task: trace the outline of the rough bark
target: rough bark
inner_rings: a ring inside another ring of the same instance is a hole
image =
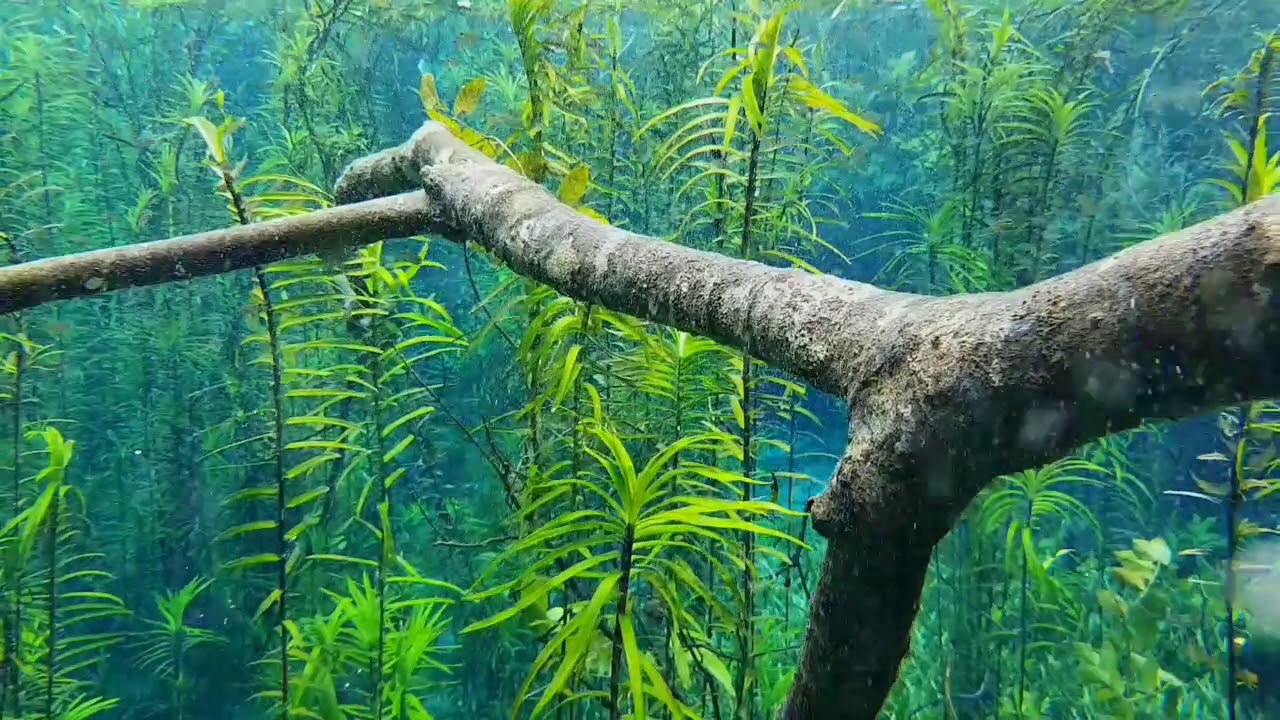
[[[124,288],[152,285],[223,273],[311,253],[434,231],[439,228],[421,192],[416,192],[259,224],[240,226],[162,240],[49,258],[0,268],[0,313],[8,313],[53,301],[89,296]]]
[[[338,202],[353,202],[422,186],[457,238],[475,241],[516,271],[581,300],[706,336],[752,352],[758,357],[799,374],[826,391],[843,393],[847,364],[858,361],[857,338],[841,330],[871,318],[888,298],[911,300],[912,296],[791,269],[781,269],[689,248],[599,223],[559,202],[542,187],[467,146],[438,123],[428,122],[405,143],[352,164],[338,181],[335,193]]]
[[[813,599],[805,648],[785,714],[790,720],[874,718],[898,673],[932,549],[979,490],[995,476],[1052,461],[1087,440],[1133,426],[1143,419],[1187,416],[1238,402],[1280,395],[1280,365],[1270,355],[1280,349],[1280,197],[1272,197],[1179,233],[1149,241],[1089,266],[1015,292],[935,298],[883,291],[872,286],[725,258],[601,225],[558,203],[547,191],[470,149],[437,124],[429,122],[406,143],[353,164],[337,184],[339,202],[356,202],[304,227],[297,218],[228,231],[0,269],[0,311],[132,284],[158,282],[180,262],[189,277],[188,248],[213,273],[255,263],[317,249],[307,232],[327,233],[322,247],[430,231],[477,242],[516,270],[576,298],[715,338],[787,369],[850,402],[850,440],[828,488],[810,504],[814,526],[830,540],[821,580]],[[108,278],[105,288],[87,289],[86,279]],[[372,199],[403,192],[388,202]]]
[[[786,718],[874,718],[905,654],[932,548],[981,488],[998,475],[1048,463],[1090,439],[1135,426],[1140,420],[1188,416],[1246,400],[1280,396],[1280,312],[1280,197],[1274,197],[1190,229],[1143,244],[1063,276],[1014,292],[924,300],[881,325],[851,330],[879,352],[877,364],[857,369],[850,382],[851,438],[828,489],[811,504],[814,527],[830,538],[823,576],[813,598],[805,649],[787,707]]]

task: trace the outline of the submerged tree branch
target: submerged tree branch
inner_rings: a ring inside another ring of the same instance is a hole
[[[338,181],[335,194],[340,202],[357,201],[424,186],[431,204],[440,209],[444,223],[460,237],[479,244],[521,274],[547,284],[567,296],[712,338],[743,349],[801,376],[826,391],[845,394],[843,367],[858,348],[842,344],[849,337],[839,329],[871,318],[889,297],[914,298],[829,276],[777,268],[689,248],[602,224],[560,203],[542,187],[464,144],[439,123],[428,122],[405,143],[352,164]]]
[[[430,231],[478,243],[515,270],[574,298],[713,338],[750,352],[850,401],[850,440],[829,487],[811,503],[813,526],[831,540],[813,599],[805,647],[785,715],[790,720],[875,718],[905,655],[931,551],[966,505],[993,477],[1057,459],[1081,443],[1148,419],[1184,416],[1280,393],[1280,222],[1278,195],[1020,291],[936,298],[886,291],[864,284],[726,258],[602,225],[561,204],[541,187],[467,147],[439,124],[427,123],[407,143],[354,163],[337,184],[337,199],[350,205],[288,220],[0,268],[0,311],[8,312],[51,300],[235,269],[323,249]]]
[[[229,272],[316,252],[371,243],[387,238],[406,237],[440,229],[421,191],[265,222],[194,234],[174,238],[50,258],[0,268],[0,313],[9,313],[51,301],[90,296],[124,288],[145,286]]]

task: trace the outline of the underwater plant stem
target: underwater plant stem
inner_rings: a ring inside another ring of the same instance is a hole
[[[283,387],[277,325],[267,279],[261,266],[254,266],[255,280],[261,292],[268,337],[272,388],[273,423],[275,436],[273,457],[276,489],[276,544],[279,557],[277,561],[278,616],[281,704],[281,720],[288,720],[290,713],[289,696],[288,632],[286,627],[287,613],[287,568],[286,513],[287,503],[285,483],[284,437],[285,425],[283,402]]]
[[[59,492],[55,491],[52,495],[48,512],[48,523],[46,530],[48,577],[46,582],[47,604],[47,623],[48,643],[45,666],[45,718],[54,719],[55,689],[55,681],[58,669],[58,586],[58,545],[59,521],[61,506]]]
[[[277,575],[276,582],[279,595],[277,606],[279,645],[281,708],[281,720],[289,720],[290,714],[287,614],[287,559],[286,518],[287,502],[285,482],[286,474],[284,453],[285,425],[283,398],[282,363],[277,322],[268,282],[262,265],[253,265],[254,276],[261,296],[268,341],[271,378],[271,397],[273,413],[273,463],[275,490],[276,549],[278,556],[276,567]],[[223,185],[231,199],[231,203],[241,227],[249,227],[252,223],[242,197],[239,193],[231,174],[223,173]]]
[[[172,698],[173,710],[176,714],[176,720],[185,720],[186,716],[184,699],[182,691],[187,681],[183,659],[184,628],[179,627],[171,642],[171,659],[174,669],[174,680],[172,690]]]
[[[1056,172],[1056,162],[1060,149],[1060,145],[1056,139],[1050,145],[1045,163],[1044,175],[1040,192],[1036,207],[1042,219],[1048,217],[1052,208],[1052,199],[1051,190]],[[1031,231],[1034,235],[1032,246],[1031,268],[1028,282],[1033,283],[1040,279],[1044,255],[1045,225],[1046,219],[1033,224]]]
[[[621,626],[623,617],[630,612],[628,602],[629,598],[634,547],[634,538],[635,528],[629,523],[625,529],[620,558],[620,578],[618,582],[618,598],[616,606],[613,630],[610,678],[610,702],[609,706],[610,720],[618,720],[622,717],[619,699],[622,670],[623,643]],[[633,688],[632,692],[638,692],[639,688]]]
[[[1226,590],[1224,594],[1227,649],[1227,720],[1235,720],[1237,703],[1237,666],[1235,612],[1236,575],[1235,570],[1238,541],[1238,521],[1240,506],[1244,498],[1241,491],[1241,480],[1244,475],[1249,431],[1260,408],[1257,404],[1251,403],[1239,410],[1239,437],[1237,441],[1229,481],[1229,494],[1226,511],[1227,534],[1227,564],[1225,572],[1225,582]]]
[[[10,584],[12,614],[4,628],[5,655],[4,659],[5,679],[5,693],[4,702],[0,702],[0,717],[6,712],[8,699],[12,696],[14,717],[21,717],[21,675],[16,661],[22,651],[22,635],[21,631],[23,615],[22,582],[25,573],[22,564],[18,564],[8,580]],[[14,353],[14,388],[12,401],[13,409],[11,432],[11,440],[13,448],[13,465],[11,475],[12,517],[19,517],[21,512],[22,452],[22,435],[23,417],[22,413],[26,351],[23,343],[17,343]],[[25,330],[21,312],[14,315],[18,332],[25,336]]]
[[[1245,459],[1249,429],[1259,408],[1251,402],[1239,411],[1239,437],[1230,479],[1230,492],[1227,505],[1227,550],[1228,560],[1225,576],[1225,614],[1227,637],[1227,712],[1229,720],[1235,720],[1237,701],[1237,666],[1234,594],[1236,590],[1235,567],[1238,539],[1237,519],[1243,498],[1240,484],[1245,468]],[[1272,45],[1268,42],[1259,65],[1248,141],[1244,171],[1241,178],[1240,197],[1247,203],[1250,198],[1255,154],[1252,150],[1262,129],[1273,57]]]
[[[787,509],[794,509],[795,448],[797,424],[796,417],[796,402],[794,393],[788,393],[787,423],[788,427],[787,452],[787,487],[785,505]],[[784,626],[789,632],[792,627],[792,613],[793,597],[791,593],[794,564],[789,562],[784,569],[784,581],[783,586],[786,599],[784,607]]]
[[[391,501],[384,461],[386,451],[384,439],[384,427],[381,414],[386,399],[382,396],[385,389],[381,357],[387,352],[389,343],[382,333],[375,330],[372,345],[382,351],[373,355],[370,376],[376,384],[372,412],[374,447],[373,463],[375,468],[374,480],[378,485],[378,509],[381,533],[379,537],[377,567],[378,627],[374,665],[371,669],[371,680],[373,687],[370,700],[374,707],[374,720],[383,720],[383,691],[384,683],[383,670],[386,653],[386,634],[387,612],[386,598],[388,550],[394,543],[393,527],[390,522],[391,512]],[[384,513],[388,521],[385,525],[380,522]]]
[[[1026,546],[1022,545],[1022,558],[1020,578],[1019,623],[1018,646],[1018,684],[1016,709],[1019,718],[1023,717],[1024,709],[1024,699],[1026,686],[1027,638],[1029,615],[1028,611],[1029,591],[1029,564],[1032,558],[1027,554]],[[1033,520],[1033,498],[1027,498],[1026,514],[1023,520],[1023,528],[1031,528]]]
[[[743,554],[743,568],[741,576],[742,612],[739,629],[739,661],[735,678],[736,718],[752,718],[754,714],[754,691],[749,685],[749,678],[753,675],[755,600],[755,533],[745,530],[742,534]],[[740,400],[742,407],[742,474],[749,482],[755,473],[756,459],[754,455],[752,374],[753,360],[749,349],[744,347],[741,354],[742,370],[742,391]],[[752,239],[753,219],[759,176],[761,137],[757,131],[751,134],[741,245],[741,255],[744,260],[751,260],[753,252]],[[752,500],[753,486],[748,482],[740,487],[743,500]]]
[[[1269,42],[1265,45],[1258,70],[1253,109],[1249,131],[1245,165],[1241,183],[1241,197],[1248,203],[1251,199],[1251,189],[1255,158],[1254,148],[1260,134],[1263,130],[1267,104],[1267,93],[1270,82],[1274,58],[1273,44]]]

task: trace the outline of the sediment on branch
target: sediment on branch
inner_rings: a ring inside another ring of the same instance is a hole
[[[0,313],[9,313],[49,302],[90,296],[126,288],[146,286],[219,274],[331,249],[369,244],[387,238],[403,237],[440,230],[422,192],[414,192],[257,224],[231,227],[167,239],[43,259],[0,268]]]
[[[337,183],[336,197],[346,205],[313,215],[0,269],[0,312],[125,287],[230,270],[332,247],[431,231],[479,244],[516,271],[575,298],[714,338],[788,370],[850,403],[850,441],[827,489],[810,503],[814,526],[831,540],[812,604],[805,645],[785,715],[790,720],[873,719],[884,702],[904,657],[931,551],[971,499],[996,476],[1053,461],[1084,442],[1150,419],[1188,416],[1242,401],[1280,396],[1280,267],[1280,195],[1018,291],[937,298],[885,291],[865,284],[726,258],[600,224],[561,204],[543,188],[466,146],[438,123],[428,122],[406,143],[355,162]]]

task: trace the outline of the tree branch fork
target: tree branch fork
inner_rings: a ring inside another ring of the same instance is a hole
[[[427,122],[405,143],[354,162],[335,185],[339,206],[292,218],[31,262],[0,269],[0,312],[9,313],[42,303],[225,272],[315,252],[428,232],[479,244],[516,271],[572,297],[737,346],[850,402],[850,439],[828,487],[810,505],[814,526],[831,540],[812,605],[804,650],[785,713],[786,718],[875,718],[905,654],[931,551],[967,504],[996,476],[1053,461],[1085,442],[1151,419],[1184,417],[1280,392],[1280,196],[1273,196],[1182,231],[1136,245],[1091,265],[1012,292],[932,297],[889,291],[858,282],[728,258],[601,224],[560,203],[542,187],[469,147],[436,122]]]

